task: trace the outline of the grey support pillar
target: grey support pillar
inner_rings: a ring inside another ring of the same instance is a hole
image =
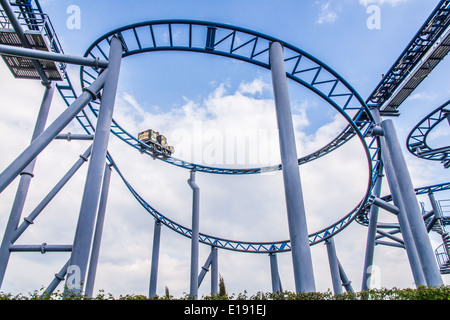
[[[198,287],[200,287],[207,272],[208,272],[212,262],[212,259],[213,251],[211,251],[205,263],[202,267],[200,271],[200,273],[198,277]]]
[[[91,256],[89,266],[88,274],[87,278],[86,285],[85,295],[92,298],[95,281],[97,269],[98,262],[103,229],[104,222],[109,191],[110,182],[111,176],[111,166],[105,166],[104,178],[103,179],[101,196],[99,205],[94,237]]]
[[[269,52],[277,118],[283,174],[288,221],[289,229],[295,281],[296,292],[315,292],[315,287],[314,274],[310,249],[303,196],[300,177],[294,130],[286,75],[282,44],[275,42],[271,44]]]
[[[188,181],[189,186],[192,188],[193,192],[192,220],[192,224],[191,251],[191,263],[190,286],[190,297],[196,299],[198,295],[198,288],[199,254],[199,188],[195,181],[195,171],[190,171],[190,178]]]
[[[426,285],[426,281],[422,269],[420,260],[416,249],[415,242],[410,229],[405,208],[403,204],[403,200],[400,192],[399,185],[391,157],[391,154],[385,138],[386,134],[384,132],[384,136],[380,136],[381,154],[384,168],[387,180],[394,204],[399,208],[399,212],[397,216],[399,224],[404,241],[407,255],[414,280],[417,285]],[[378,108],[371,111],[378,125],[381,124],[381,119]],[[364,271],[369,272],[369,269]]]
[[[122,54],[122,45],[120,41],[117,37],[112,37],[109,58],[108,77],[104,85],[99,114],[93,143],[91,159],[89,165],[77,226],[75,233],[73,248],[69,269],[73,273],[69,273],[66,282],[68,290],[75,294],[81,294],[84,280],[85,280],[93,233],[94,226],[99,200],[104,169],[106,162],[106,157],[112,119],[118,83]]]
[[[443,218],[441,212],[439,205],[436,200],[434,194],[430,190],[428,194],[430,202],[432,206],[433,212],[436,219],[439,220]]]
[[[340,262],[338,261],[340,277],[342,282],[342,284],[345,288],[347,292],[354,292],[353,288],[351,284],[351,282],[348,278]]]
[[[396,132],[392,120],[384,120],[382,123],[385,135],[386,144],[390,154],[397,179],[400,192],[412,235],[414,239],[417,251],[425,278],[428,286],[439,286],[443,285],[442,279],[425,225],[417,199],[405,159],[404,159],[401,146],[398,140]]]
[[[378,219],[379,207],[375,205],[371,205],[369,213],[369,218],[368,231],[366,245],[365,257],[363,273],[362,284],[362,291],[369,290],[369,281],[371,273],[370,271],[373,264],[374,255],[375,247],[375,241],[377,230]],[[373,196],[380,197],[382,182],[382,173],[383,169],[382,166],[380,168],[375,186],[374,185]]]
[[[152,255],[151,268],[150,280],[149,293],[149,297],[151,298],[156,296],[157,284],[157,278],[159,262],[160,241],[161,235],[161,221],[159,220],[155,220],[154,230],[153,245]]]
[[[329,262],[332,281],[334,293],[337,294],[341,294],[342,292],[342,286],[339,268],[339,262],[336,255],[335,247],[333,238],[328,238],[325,242],[327,250]]]
[[[281,285],[280,277],[279,276],[278,263],[276,253],[272,252],[270,254],[269,252],[270,262],[271,271],[272,289],[273,293],[282,292]]]
[[[20,218],[22,214],[32,177],[36,161],[36,157],[29,162],[29,164],[22,170],[19,183],[15,198],[12,207],[2,243],[0,249],[0,287],[1,287],[4,277],[9,259],[10,252],[9,251],[9,247],[13,242],[13,236],[18,226]],[[46,86],[43,98],[37,118],[32,138],[32,142],[44,131],[48,116],[54,91],[55,87],[52,83],[51,85]]]
[[[218,249],[216,246],[212,246],[211,249],[211,254],[212,258],[211,263],[211,294],[214,295],[219,293],[218,287],[219,276],[218,267]]]
[[[211,295],[219,294],[218,293],[218,250],[216,246],[211,246],[211,252],[202,268],[198,277],[198,287],[200,287],[203,281],[206,274],[209,270],[210,267],[211,269]]]

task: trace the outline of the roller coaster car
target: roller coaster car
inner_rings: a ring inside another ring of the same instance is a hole
[[[143,143],[140,146],[141,150],[145,150],[147,149],[153,153],[157,151],[165,156],[171,156],[174,151],[174,146],[168,146],[166,137],[151,129],[147,130],[139,133],[138,136],[138,140]]]

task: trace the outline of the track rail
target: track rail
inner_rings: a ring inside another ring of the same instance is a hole
[[[410,153],[418,157],[426,160],[441,161],[446,169],[450,167],[450,144],[439,148],[433,148],[427,143],[427,139],[430,133],[441,123],[446,120],[450,123],[450,100],[449,100],[422,119],[420,123],[415,126],[410,133],[407,139],[407,147]]]

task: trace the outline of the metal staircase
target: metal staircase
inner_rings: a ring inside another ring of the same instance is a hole
[[[450,258],[449,254],[450,250],[450,234],[447,233],[443,238],[444,242],[435,250],[435,252],[440,269],[441,274],[450,274]]]
[[[57,53],[63,53],[62,49],[48,15],[44,14],[38,2],[32,2],[28,0],[17,0],[11,3],[11,13],[0,9],[0,44],[18,47],[23,47],[43,51]],[[31,59],[14,56],[2,55],[2,57],[9,69],[16,78],[31,79],[41,79],[41,74],[38,69],[45,73],[45,77],[51,80],[60,81],[64,79],[65,68],[65,64],[45,60],[35,61]],[[12,24],[7,14],[14,15],[17,19],[19,26]],[[21,29],[20,33],[16,32],[19,27]]]
[[[450,224],[450,216],[447,214],[450,213],[450,205],[446,205],[448,203],[450,204],[450,200],[442,200],[437,202],[439,212],[438,215],[432,214],[435,217],[440,217],[436,218],[427,219],[426,221],[430,226],[429,230],[438,233],[442,238],[443,243],[435,250],[435,254],[438,262],[441,274],[450,274],[450,234],[445,228],[445,226]],[[422,210],[426,214],[424,207],[422,204]]]

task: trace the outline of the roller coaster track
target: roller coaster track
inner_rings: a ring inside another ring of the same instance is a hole
[[[418,124],[411,131],[407,139],[407,145],[409,152],[420,158],[427,160],[439,161],[442,162],[445,168],[450,168],[450,145],[444,146],[445,147],[431,148],[427,142],[428,135],[442,122],[446,120],[450,123],[450,101],[448,101],[436,109],[429,114]]]
[[[199,237],[199,241],[205,244],[227,250],[251,253],[260,253],[283,252],[290,251],[291,249],[289,240],[269,242],[252,242],[226,239],[200,233]],[[191,238],[192,234],[192,229],[179,224],[163,215],[148,203],[127,180],[120,170],[116,162],[110,156],[109,158],[112,167],[116,171],[127,188],[141,206],[157,220],[170,229],[186,237]],[[343,218],[328,227],[309,235],[309,242],[311,246],[322,242],[341,231],[352,222],[360,211],[365,206],[365,201],[360,201],[362,202]]]
[[[340,113],[345,117],[349,124],[334,140],[317,151],[298,159],[299,165],[316,159],[340,147],[356,135],[360,135],[360,139],[369,138],[368,147],[371,154],[372,170],[376,171],[378,167],[378,146],[376,138],[369,136],[374,124],[372,116],[361,98],[352,87],[333,70],[321,62],[300,49],[274,38],[249,30],[227,25],[209,22],[186,20],[159,20],[130,25],[114,30],[95,41],[87,51],[85,56],[108,59],[106,53],[112,36],[119,35],[124,45],[123,57],[146,52],[159,51],[187,51],[214,54],[244,61],[269,69],[268,52],[270,43],[274,41],[282,42],[285,48],[285,61],[288,69],[287,76],[297,82],[311,90],[327,101]],[[173,165],[200,172],[220,174],[254,174],[281,170],[281,165],[256,168],[236,169],[210,167],[185,161],[174,157],[165,157],[161,154],[156,154],[157,158]],[[114,119],[112,129],[112,133],[127,144],[142,152],[142,143],[137,139],[136,135],[128,132]],[[101,71],[97,69],[82,67],[81,72],[82,86],[88,85],[93,82]],[[70,83],[56,86],[66,103],[70,104],[76,97],[73,87]],[[82,114],[78,119],[88,133],[93,133],[89,123]],[[90,105],[93,114],[98,115],[98,102],[93,101]],[[351,112],[355,114],[353,120],[346,112]],[[150,155],[156,156],[145,148],[144,152]]]
[[[437,6],[395,62],[376,87],[369,97],[366,102],[369,106],[379,108],[382,115],[397,115],[399,107],[406,99],[432,71],[447,54],[450,50],[450,1],[442,0]]]
[[[203,52],[242,60],[270,69],[267,54],[264,60],[260,57],[266,53],[271,42],[279,40],[244,29],[216,23],[180,20],[164,20],[141,23],[117,29],[100,38],[89,48],[85,56],[108,59],[106,54],[111,37],[117,35],[121,38],[124,48],[123,57],[144,52],[167,50]],[[288,77],[308,88],[327,101],[346,118],[349,124],[333,141],[317,151],[298,160],[299,165],[315,160],[338,148],[357,135],[360,139],[366,151],[369,169],[369,180],[365,198],[349,213],[332,225],[310,235],[309,240],[311,245],[321,242],[344,229],[355,218],[365,205],[378,170],[379,156],[378,140],[370,134],[374,124],[370,112],[355,91],[330,68],[299,49],[288,44],[284,43],[287,52],[286,65],[292,64]],[[147,149],[142,150],[142,143],[133,135],[125,131],[113,118],[112,133],[127,144],[158,159],[183,168],[206,173],[223,174],[254,174],[282,170],[281,165],[260,168],[242,169],[229,169],[208,167],[174,158],[151,153]],[[200,233],[200,241],[206,244],[236,251],[261,253],[265,252],[290,251],[289,241],[265,242],[248,242],[223,239]],[[117,165],[110,156],[110,163],[114,167],[133,196],[151,215],[169,228],[187,237],[191,237],[191,230],[169,219],[160,213],[141,197],[120,171]],[[70,105],[76,98],[75,91],[67,75],[67,83],[56,85],[66,104]],[[95,68],[81,68],[82,85],[89,85],[101,71]],[[176,45],[172,31],[180,26],[185,28],[186,36],[189,40],[189,46]],[[94,130],[92,123],[84,112],[76,118],[88,134],[93,134]],[[162,29],[169,33],[168,42],[158,46],[158,39],[163,38],[155,32]],[[146,36],[151,36],[150,47],[143,47],[142,28],[150,31]],[[194,46],[196,37],[194,29],[207,41],[199,46]],[[95,117],[98,115],[99,101],[93,101],[89,106]],[[238,39],[249,39],[241,44],[236,43]],[[229,40],[228,47],[220,48],[227,40]],[[353,112],[355,116],[351,119],[347,112]],[[369,143],[364,142],[368,137]],[[258,46],[263,43],[263,47]]]

